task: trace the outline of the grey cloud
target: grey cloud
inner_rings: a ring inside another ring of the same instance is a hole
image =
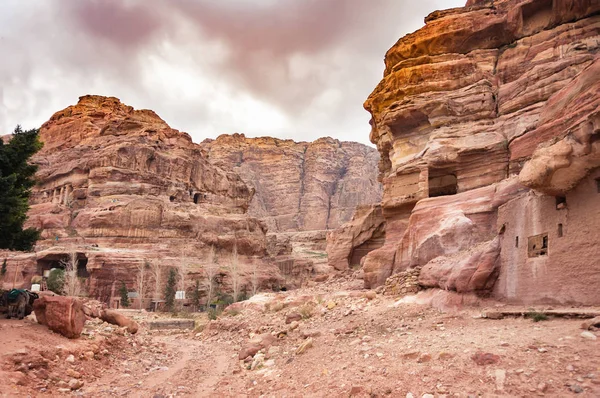
[[[75,102],[77,96],[90,93],[116,96],[136,108],[151,107],[173,126],[190,132],[197,141],[209,135],[238,131],[256,135],[277,135],[307,140],[323,135],[333,135],[341,139],[368,140],[368,117],[361,104],[382,76],[384,53],[400,36],[421,26],[424,15],[433,10],[461,5],[465,1],[446,0],[399,1],[395,0],[284,0],[271,2],[242,0],[219,1],[201,0],[129,0],[117,1],[95,0],[31,0],[27,2],[10,0],[0,6],[0,14],[15,16],[0,31],[0,127],[4,133],[20,122],[43,122],[52,112]],[[290,123],[281,131],[247,131],[242,120],[236,119],[235,102],[231,107],[229,115],[209,110],[207,104],[199,103],[184,106],[179,102],[174,103],[170,93],[161,93],[142,77],[151,57],[157,57],[177,67],[182,60],[165,58],[164,43],[181,50],[197,65],[197,71],[230,87],[233,93],[250,96],[276,107],[288,116]],[[225,49],[224,54],[216,54],[208,50],[211,44]]]

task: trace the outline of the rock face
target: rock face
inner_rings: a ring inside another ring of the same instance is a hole
[[[382,246],[385,239],[385,221],[383,217],[381,206],[377,205],[365,206],[357,208],[352,220],[341,227],[328,233],[327,240],[327,247],[328,261],[330,266],[337,270],[345,270],[352,266],[360,266],[362,258],[369,252]]]
[[[53,331],[59,333],[68,338],[78,338],[83,330],[86,318],[81,300],[75,297],[53,296],[42,296],[34,302],[34,309],[37,321],[41,324],[46,326]]]
[[[468,1],[466,7],[434,12],[425,19],[425,27],[399,40],[385,55],[385,76],[364,104],[372,116],[371,141],[376,144],[381,155],[379,176],[384,188],[382,207],[386,222],[385,245],[367,255],[363,262],[366,287],[381,285],[390,274],[421,265],[420,285],[463,292],[474,292],[522,302],[600,303],[600,295],[593,287],[600,283],[598,263],[600,236],[589,232],[597,229],[600,222],[599,179],[600,151],[600,2],[593,0],[532,0]],[[569,247],[577,247],[577,255],[569,251]]]
[[[249,215],[257,217],[267,225],[269,233],[267,250],[272,262],[276,264],[285,280],[285,286],[300,285],[314,273],[326,273],[334,269],[342,270],[349,267],[341,258],[330,261],[328,268],[327,254],[331,255],[330,248],[325,251],[327,230],[334,230],[351,219],[357,206],[374,204],[381,200],[382,188],[377,179],[378,152],[373,148],[355,142],[343,142],[330,138],[322,138],[310,143],[266,137],[248,138],[242,134],[220,135],[216,140],[206,140],[201,144],[208,154],[208,160],[221,168],[237,173],[255,192],[248,209]],[[352,251],[346,240],[345,249],[333,249],[338,257],[341,250]]]
[[[266,137],[256,138],[247,138],[242,134],[220,135],[216,140],[206,140],[201,145],[208,151],[208,160],[219,167],[232,171],[240,175],[244,182],[256,191],[249,205],[248,214],[264,221],[271,233],[335,229],[352,218],[356,206],[377,203],[381,200],[381,186],[377,181],[377,164],[380,154],[374,149],[356,142],[343,142],[330,138],[322,138],[310,143]]]
[[[16,282],[26,284],[33,276],[62,265],[74,256],[79,276],[88,278],[87,293],[104,301],[118,295],[117,290],[124,281],[130,291],[145,289],[144,297],[151,297],[153,290],[163,291],[169,267],[176,267],[180,275],[180,289],[188,288],[195,279],[202,279],[204,266],[213,246],[221,269],[218,276],[220,282],[227,287],[231,281],[226,268],[231,263],[233,247],[237,250],[243,282],[247,286],[251,268],[256,268],[261,282],[266,287],[279,281],[279,272],[276,267],[260,260],[266,253],[266,227],[261,221],[245,214],[254,193],[237,175],[210,164],[199,146],[185,133],[172,129],[151,110],[135,110],[115,98],[85,96],[75,105],[56,113],[39,130],[44,147],[33,160],[40,165],[37,177],[39,181],[32,194],[28,225],[43,230],[34,254],[9,254],[8,275],[15,276]]]

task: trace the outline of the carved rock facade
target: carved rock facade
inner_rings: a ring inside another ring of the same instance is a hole
[[[130,290],[140,290],[139,274],[144,273],[145,297],[151,298],[155,289],[162,295],[169,267],[176,267],[180,275],[180,290],[194,285],[194,278],[202,281],[210,250],[214,246],[220,268],[217,278],[225,288],[231,285],[230,268],[234,246],[238,253],[242,283],[248,289],[255,270],[263,287],[280,284],[278,267],[262,260],[267,250],[266,227],[261,221],[245,214],[254,192],[235,174],[217,167],[209,162],[199,145],[193,143],[189,135],[172,129],[151,110],[136,110],[111,97],[83,96],[77,104],[54,114],[40,129],[40,137],[45,146],[33,159],[40,166],[37,176],[39,181],[33,192],[27,225],[42,229],[42,239],[37,244],[35,253],[3,253],[0,257],[8,257],[8,271],[3,284],[28,284],[34,275],[40,276],[51,268],[74,262],[80,276],[88,278],[87,293],[103,300],[116,296],[123,281]]]
[[[600,285],[600,235],[591,233],[600,226],[600,35],[600,3],[594,0],[531,0],[469,1],[467,7],[435,12],[426,18],[424,28],[399,40],[385,55],[385,76],[364,104],[372,116],[371,140],[381,153],[380,178],[384,187],[382,206],[386,222],[385,245],[364,257],[363,264],[366,287],[382,285],[390,274],[421,265],[419,280],[423,286],[483,294],[520,302],[600,303],[600,294],[592,287]]]

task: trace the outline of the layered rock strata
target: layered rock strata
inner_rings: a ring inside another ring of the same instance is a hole
[[[343,142],[327,137],[311,142],[298,142],[267,137],[249,138],[242,134],[220,135],[216,140],[206,140],[201,144],[207,153],[208,160],[219,167],[239,174],[245,183],[255,191],[247,213],[262,220],[268,226],[268,252],[273,262],[277,265],[286,281],[287,286],[299,285],[314,273],[324,273],[349,268],[339,256],[340,250],[351,250],[356,253],[365,252],[367,246],[354,250],[350,245],[365,243],[357,236],[351,244],[336,242],[337,248],[325,248],[327,231],[332,231],[351,220],[357,206],[371,205],[381,200],[382,188],[377,179],[377,166],[379,155],[376,149],[355,142]],[[334,255],[333,267],[328,267],[327,255]]]
[[[115,289],[124,281],[130,290],[138,290],[145,285],[147,298],[153,289],[162,291],[169,267],[176,267],[180,275],[180,290],[189,287],[195,279],[203,279],[205,265],[213,259],[219,263],[218,279],[225,287],[231,284],[232,251],[237,251],[242,283],[248,288],[250,278],[259,278],[264,287],[280,283],[279,272],[275,266],[262,260],[266,253],[266,226],[261,221],[246,214],[254,192],[235,174],[217,167],[208,161],[199,145],[193,143],[189,135],[170,128],[158,115],[148,110],[136,110],[111,97],[85,96],[75,105],[56,113],[40,128],[40,137],[45,146],[33,159],[39,165],[38,182],[32,194],[28,225],[40,229],[43,235],[33,254],[4,253],[10,265],[3,284],[26,284],[35,275],[41,275],[48,269],[74,263],[80,276],[88,277],[88,293],[104,300],[115,295]],[[211,257],[212,247],[216,255]]]
[[[593,287],[600,283],[598,264],[600,235],[581,235],[597,228],[600,222],[599,179],[600,23],[600,2],[593,0],[506,0],[502,1],[469,1],[466,7],[436,12],[428,16],[422,29],[399,40],[386,54],[384,78],[364,104],[372,116],[370,140],[376,144],[381,155],[379,170],[384,189],[382,204],[386,225],[386,244],[367,255],[363,261],[366,287],[381,286],[390,274],[421,265],[420,285],[463,292],[475,292],[521,302],[549,301],[599,304],[600,296]],[[577,274],[589,276],[584,283]],[[577,247],[576,256],[567,247]],[[558,288],[558,281],[569,287]]]
[[[242,134],[220,135],[216,140],[206,140],[201,145],[207,152],[209,162],[238,174],[246,184],[254,189],[255,193],[249,205],[248,214],[264,221],[270,233],[281,232],[309,231],[334,229],[351,219],[357,206],[378,203],[381,199],[381,185],[377,180],[377,164],[380,156],[375,149],[355,142],[343,142],[327,137],[311,142],[299,142],[268,137],[248,138]]]

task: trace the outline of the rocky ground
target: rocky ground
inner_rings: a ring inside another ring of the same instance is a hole
[[[480,306],[443,312],[428,305],[410,303],[362,289],[356,280],[342,278],[290,292],[257,295],[251,300],[234,305],[215,321],[198,318],[196,331],[151,331],[143,324],[157,315],[144,313],[136,315],[142,326],[137,335],[129,335],[122,329],[96,321],[88,322],[83,336],[77,340],[67,340],[28,320],[0,320],[2,370],[0,374],[0,396],[39,396],[72,395],[88,397],[132,396],[149,397],[189,396],[307,397],[330,396],[389,396],[394,397],[449,396],[600,396],[600,352],[595,331],[585,332],[581,329],[582,319],[553,318],[537,322],[527,318],[483,319],[481,313],[501,310],[508,307],[489,302],[480,302]]]

